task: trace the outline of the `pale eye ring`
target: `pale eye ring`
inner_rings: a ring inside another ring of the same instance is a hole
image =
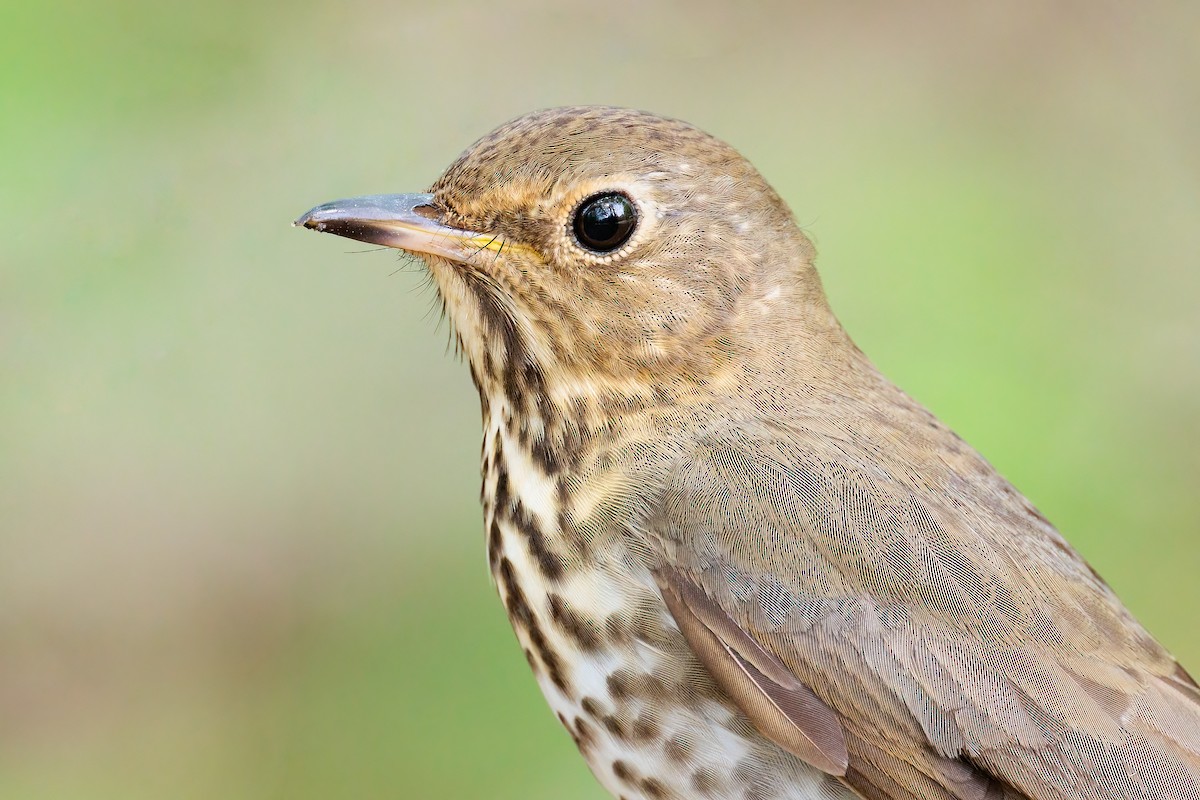
[[[636,228],[638,220],[637,206],[625,194],[617,192],[602,192],[586,198],[576,209],[572,224],[572,229],[576,240],[581,247],[596,253],[609,253],[615,251],[628,241]]]

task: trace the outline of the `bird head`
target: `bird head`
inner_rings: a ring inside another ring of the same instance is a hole
[[[619,107],[572,107],[533,112],[501,126],[468,148],[424,194],[359,197],[317,206],[295,224],[405,250],[426,260],[481,392],[487,394],[542,392],[572,394],[584,387],[627,394],[706,384],[736,371],[768,339],[796,335],[796,325],[828,329],[833,323],[812,263],[813,250],[785,204],[748,161],[727,144],[683,122]]]

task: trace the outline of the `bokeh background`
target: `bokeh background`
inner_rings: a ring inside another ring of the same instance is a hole
[[[487,579],[477,498],[478,406],[465,367],[452,358],[420,274],[393,254],[289,228],[289,221],[315,203],[353,194],[421,190],[469,143],[502,121],[538,106],[600,102],[640,107],[687,119],[733,142],[768,176],[818,242],[827,289],[849,330],[885,371],[973,442],[1043,509],[1185,664],[1199,671],[1200,391],[1200,5],[1180,3],[826,4],[598,3],[209,2],[4,2],[0,41],[0,796],[7,798],[602,798],[540,697]]]

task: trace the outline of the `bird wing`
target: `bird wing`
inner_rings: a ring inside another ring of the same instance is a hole
[[[1200,689],[1043,517],[982,459],[953,436],[923,435],[914,447],[895,447],[903,428],[820,431],[814,426],[730,431],[710,437],[680,460],[660,501],[645,523],[661,564],[656,574],[666,602],[697,656],[764,735],[828,773],[839,774],[842,746],[846,747],[845,781],[865,797],[921,800],[1002,798],[1171,798],[1200,800]],[[787,704],[779,696],[805,698],[805,704]]]
[[[797,679],[778,658],[764,649],[715,604],[708,600],[697,586],[665,567],[657,575],[665,602],[695,653],[717,681],[763,732],[782,747],[827,774],[843,776],[849,763],[844,731],[839,716]]]

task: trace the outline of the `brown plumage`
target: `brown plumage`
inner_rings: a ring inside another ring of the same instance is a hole
[[[734,149],[683,123],[621,108],[566,108],[529,114],[496,130],[464,153],[425,195],[367,198],[318,206],[299,224],[416,252],[427,259],[480,391],[484,414],[484,501],[490,563],[519,639],[551,705],[605,786],[624,798],[851,797],[924,800],[1200,798],[1200,690],[1039,512],[960,438],[879,374],[843,331],[825,301],[810,245],[780,198]]]

